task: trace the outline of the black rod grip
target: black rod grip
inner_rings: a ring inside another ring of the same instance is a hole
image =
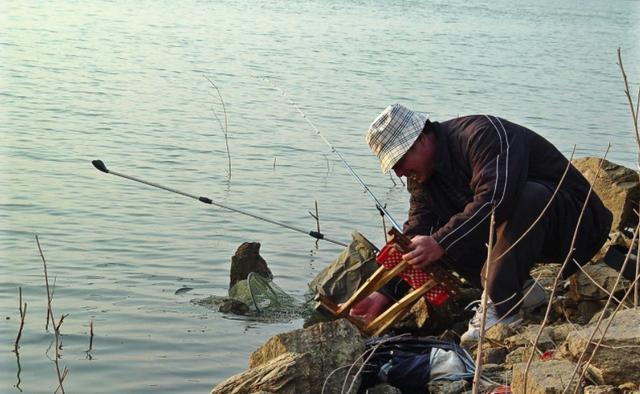
[[[106,166],[102,160],[93,160],[92,163],[94,167],[100,171],[105,173],[109,173],[109,171]]]

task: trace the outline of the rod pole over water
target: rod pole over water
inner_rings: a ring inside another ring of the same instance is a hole
[[[285,97],[289,102],[311,127],[315,132],[338,157],[348,170],[374,201],[377,209],[385,215],[395,229],[402,233],[402,228],[373,193],[358,174],[355,171],[338,150],[329,142],[309,119],[306,115],[286,93],[268,79],[263,77],[261,78],[267,81]]]
[[[201,202],[254,218],[295,231],[308,235],[316,239],[323,240],[342,246],[347,247],[347,244],[324,236],[325,235],[317,231],[308,231],[294,226],[259,215],[235,208],[213,201],[209,197],[197,196],[158,184],[120,173],[108,169],[102,160],[93,160],[92,163],[95,168],[102,172],[120,177],[150,186],[164,190],[187,197],[197,200]]]

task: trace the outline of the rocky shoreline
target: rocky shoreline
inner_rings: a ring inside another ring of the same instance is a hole
[[[633,282],[611,267],[610,255],[605,261],[605,252],[615,244],[622,250],[630,247],[631,241],[627,229],[637,227],[640,185],[635,171],[604,161],[601,175],[593,187],[614,215],[612,238],[592,261],[567,280],[559,284],[550,303],[524,314],[522,323],[516,328],[499,323],[486,332],[481,351],[481,371],[486,380],[480,392],[499,393],[578,393],[593,394],[640,393],[640,312]],[[315,315],[304,328],[273,336],[251,355],[247,370],[216,385],[210,393],[400,393],[397,388],[383,384],[364,391],[360,389],[367,357],[371,354],[364,337],[357,328],[344,319],[329,321]],[[478,298],[480,293],[477,289],[465,288],[462,296],[434,309],[421,300],[415,305],[409,314],[392,328],[393,335],[403,334],[419,337],[427,336],[456,344],[472,313],[464,308],[468,302]],[[311,289],[320,289],[341,303],[371,272],[371,256],[360,243],[345,252],[345,256],[357,255],[362,264],[345,269],[340,258],[311,284]],[[470,379],[458,380],[431,380],[422,392],[441,393],[466,393],[472,390]],[[550,295],[560,267],[552,264],[536,265],[532,274]],[[586,158],[574,160],[574,165],[592,182],[601,159]],[[237,258],[232,270],[235,283],[251,269],[236,267],[243,263]],[[247,255],[246,248],[252,249],[251,256],[259,256],[254,245],[244,247],[237,255]],[[478,351],[476,344],[467,346],[466,350],[475,358]],[[271,275],[264,260],[259,260],[259,268]],[[233,312],[227,305],[223,302],[220,310]],[[239,308],[246,313],[251,309]]]

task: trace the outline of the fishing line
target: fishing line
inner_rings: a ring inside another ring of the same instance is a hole
[[[383,204],[378,199],[342,155],[324,136],[307,116],[291,98],[287,95],[285,91],[276,85],[267,78],[265,77],[255,77],[261,79],[270,84],[274,88],[280,92],[281,94],[305,120],[314,131],[339,158],[341,162],[345,165],[348,170],[356,179],[373,200],[376,204],[376,208],[386,216],[396,230],[402,233],[402,228],[385,208]]]

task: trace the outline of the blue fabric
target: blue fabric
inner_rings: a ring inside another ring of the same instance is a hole
[[[370,338],[366,343],[367,350],[373,352],[367,363],[364,370],[361,388],[361,392],[368,388],[384,382],[399,389],[404,393],[427,393],[427,385],[430,381],[431,363],[430,356],[432,348],[437,348],[449,351],[454,351],[459,357],[465,367],[465,373],[461,374],[457,373],[440,377],[441,380],[460,380],[473,378],[475,367],[474,363],[469,354],[457,344],[432,337],[386,337]]]

